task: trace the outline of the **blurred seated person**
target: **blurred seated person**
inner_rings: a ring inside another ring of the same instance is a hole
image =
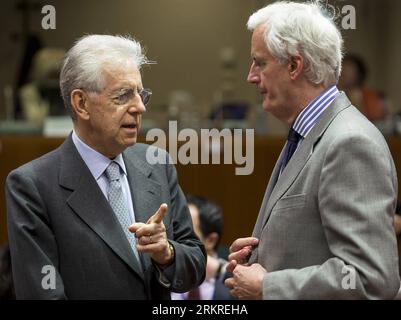
[[[55,48],[43,48],[34,55],[32,66],[30,74],[30,82],[21,87],[19,93],[24,119],[41,127],[44,120],[48,115],[52,116],[67,115],[60,92],[58,82],[61,66],[65,53],[65,49]]]
[[[396,209],[396,213],[394,216],[394,221],[395,231],[398,241],[399,261],[399,271],[401,276],[401,202],[398,202],[397,205]],[[397,300],[401,300],[401,286],[400,289],[395,299]]]
[[[12,275],[10,251],[8,245],[0,248],[0,301],[9,300],[15,300],[15,295]]]
[[[396,214],[394,215],[394,219],[395,231],[398,238],[401,234],[401,202],[399,202],[397,203]]]
[[[187,195],[187,202],[191,214],[194,230],[197,235],[204,245],[207,253],[207,259],[206,276],[204,282],[198,287],[189,292],[183,293],[176,293],[172,292],[171,296],[172,300],[229,300],[234,298],[230,293],[228,288],[224,286],[224,281],[229,275],[226,271],[227,260],[219,257],[217,253],[223,230],[223,216],[220,207],[214,203],[201,197],[192,195]]]
[[[388,114],[388,107],[386,104],[383,94],[365,86],[365,82],[368,75],[368,70],[366,65],[360,56],[349,54],[344,57],[342,71],[338,87],[345,92],[350,99],[353,105],[360,107],[360,111],[371,121],[373,122],[385,119]]]

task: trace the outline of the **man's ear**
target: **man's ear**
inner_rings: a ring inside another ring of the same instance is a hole
[[[288,65],[288,69],[290,76],[292,80],[296,80],[302,72],[304,63],[303,57],[301,55],[297,54],[298,55],[291,56]]]
[[[84,120],[88,120],[90,115],[87,109],[88,103],[88,97],[86,93],[83,90],[79,89],[74,89],[71,93],[71,103],[74,113],[76,117]]]

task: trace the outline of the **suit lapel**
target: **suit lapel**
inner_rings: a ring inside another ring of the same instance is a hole
[[[124,160],[127,170],[127,176],[130,187],[136,222],[141,222],[146,223],[151,216],[157,211],[160,205],[160,198],[161,186],[156,182],[150,178],[152,170],[151,166],[147,163],[139,159],[135,154],[124,152],[123,154]],[[151,260],[148,254],[140,254],[145,271],[151,264]]]
[[[327,108],[308,135],[301,144],[298,149],[294,154],[287,166],[275,184],[276,179],[270,179],[265,197],[263,201],[262,207],[264,214],[258,230],[259,234],[266,224],[273,208],[277,202],[291,186],[313,153],[314,148],[329,125],[337,115],[340,112],[351,105],[351,103],[343,92],[334,101],[328,109]],[[280,165],[280,160],[282,155],[281,154],[273,172],[272,178],[277,177]],[[269,197],[267,193],[271,189]]]
[[[138,222],[142,222],[146,223],[149,218],[156,212],[160,205],[157,201],[160,196],[160,190],[161,186],[150,178],[152,169],[149,164],[139,159],[133,154],[130,155],[124,152],[123,155],[124,160],[127,170],[127,176],[132,196],[136,220]]]
[[[276,163],[272,173],[269,180],[265,193],[263,198],[262,205],[260,209],[256,223],[253,232],[253,237],[255,237],[259,238],[259,236],[263,226],[263,222],[265,221],[267,210],[267,206],[269,203],[268,199],[269,200],[271,196],[273,189],[275,186],[279,175],[280,167],[281,160],[280,160],[283,154],[284,148],[283,148],[278,159],[279,159]]]
[[[119,257],[123,260],[144,280],[143,272],[137,260],[134,255],[127,239],[121,228],[116,216],[92,175],[73,144],[71,134],[61,147],[62,158],[60,169],[60,176],[59,181],[60,185],[73,191],[67,200],[68,204],[71,208]]]

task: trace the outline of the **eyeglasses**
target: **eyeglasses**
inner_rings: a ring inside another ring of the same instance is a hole
[[[124,88],[117,90],[108,94],[107,94],[110,100],[117,105],[126,105],[130,103],[137,97],[137,93],[141,99],[142,103],[146,106],[147,106],[150,100],[152,94],[152,90],[148,88],[144,88],[139,90],[140,91],[134,92],[137,91],[133,88]],[[95,91],[89,91],[88,89],[89,92],[93,92],[97,95],[102,94]],[[85,89],[80,89],[83,90]]]
[[[141,89],[138,93],[141,98],[143,104],[144,104],[146,107],[149,102],[151,98],[152,94],[152,90],[148,88],[143,88],[145,89]]]

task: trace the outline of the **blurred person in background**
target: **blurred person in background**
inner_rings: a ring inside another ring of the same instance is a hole
[[[397,204],[396,213],[394,219],[395,220],[394,223],[395,227],[396,235],[399,236],[401,235],[401,204],[399,201]]]
[[[204,245],[207,253],[207,257],[206,276],[204,282],[198,287],[186,293],[172,293],[172,300],[228,300],[233,299],[227,287],[224,286],[224,280],[231,275],[225,271],[228,261],[218,255],[218,250],[222,236],[224,224],[222,210],[218,205],[211,201],[199,196],[191,195],[187,195],[187,202],[191,214],[194,230],[197,235]]]
[[[366,81],[368,77],[368,69],[363,59],[357,55],[353,54],[347,54],[343,59],[342,71],[338,86],[340,90],[342,90],[346,93],[353,105],[357,106],[362,113],[371,121],[374,122],[386,119],[389,113],[389,109],[385,99],[384,94],[366,86]]]

